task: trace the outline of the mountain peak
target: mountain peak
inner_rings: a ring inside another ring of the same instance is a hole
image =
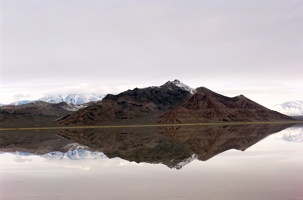
[[[248,98],[243,95],[243,94],[239,94],[241,95],[236,96],[236,98],[241,99],[246,99]]]
[[[178,87],[191,93],[191,94],[195,93],[195,89],[194,89],[183,83],[177,79],[173,80],[175,81],[169,81],[164,84],[164,85],[168,86],[173,85]]]
[[[172,81],[174,84],[181,84],[181,83],[178,79],[174,79],[176,80]]]

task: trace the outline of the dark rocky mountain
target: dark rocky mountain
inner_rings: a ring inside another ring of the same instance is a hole
[[[151,87],[140,89],[129,90],[116,95],[108,95],[101,101],[94,105],[70,114],[60,119],[58,122],[64,125],[82,125],[123,124],[136,124],[159,123],[188,123],[211,122],[251,121],[282,121],[293,120],[292,118],[266,108],[247,98],[242,95],[231,98],[221,95],[203,87],[197,88],[194,93],[178,80],[171,82],[170,81],[159,87]]]
[[[159,87],[150,87],[142,89],[136,88],[132,90],[128,90],[117,95],[113,95],[109,94],[106,96],[99,102],[94,105],[87,107],[60,119],[58,123],[66,125],[90,125],[106,123],[108,124],[117,122],[132,123],[155,123],[157,120],[159,115],[175,108],[182,104],[190,97],[191,93],[186,89],[177,85],[180,82],[176,80],[173,82],[170,81]]]
[[[225,151],[232,149],[243,151],[269,135],[280,131],[291,126],[291,124],[284,125],[266,124],[260,125],[256,124],[252,125],[214,126],[187,126],[136,128],[121,128],[87,129],[54,130],[42,131],[0,131],[0,151],[9,152],[17,152],[15,151],[27,152],[41,155],[56,151],[65,152],[69,151],[72,144],[76,143],[82,146],[86,146],[88,150],[102,152],[109,158],[119,157],[129,161],[153,163],[160,163],[172,168],[181,168],[195,159],[205,161]]]
[[[74,111],[73,106],[63,102],[56,104],[49,103],[41,101],[37,101],[28,104],[18,105],[9,105],[0,107],[0,123],[1,127],[13,127],[20,126],[18,127],[37,126],[43,126],[50,125],[54,123],[53,121],[70,113]]]
[[[290,117],[282,114],[275,111],[270,110],[265,107],[258,104],[242,95],[230,98],[214,92],[204,87],[196,88],[196,92],[186,101],[182,105],[177,108],[170,111],[161,116],[160,115],[159,123],[181,123],[204,122],[218,122],[243,121],[271,121],[294,120]]]

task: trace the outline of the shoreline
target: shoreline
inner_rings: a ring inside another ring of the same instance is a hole
[[[98,129],[119,128],[138,128],[159,127],[166,127],[187,126],[212,126],[239,125],[243,125],[274,124],[302,124],[303,126],[303,121],[256,121],[254,122],[214,122],[198,123],[194,123],[172,124],[136,124],[122,125],[124,124],[118,125],[97,125],[75,126],[59,126],[37,127],[12,127],[0,128],[0,131],[14,131],[33,130],[58,130],[79,129]]]

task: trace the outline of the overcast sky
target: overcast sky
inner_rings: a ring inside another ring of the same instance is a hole
[[[177,79],[192,87],[203,86],[227,96],[234,96],[242,94],[266,106],[290,100],[303,99],[303,0],[255,0],[251,1],[235,0],[189,0],[185,1],[175,0],[84,0],[1,0],[0,79],[0,103],[7,103],[17,100],[38,98],[49,93],[85,93],[89,92],[116,93],[128,89],[162,84],[169,80]]]

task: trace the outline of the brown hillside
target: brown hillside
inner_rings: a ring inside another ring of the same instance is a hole
[[[200,122],[241,121],[274,121],[293,120],[292,118],[274,111],[268,109],[264,107],[249,99],[242,95],[231,98],[221,95],[203,87],[199,87],[196,91],[190,98],[177,108],[166,113],[159,118],[160,123],[194,123]]]

